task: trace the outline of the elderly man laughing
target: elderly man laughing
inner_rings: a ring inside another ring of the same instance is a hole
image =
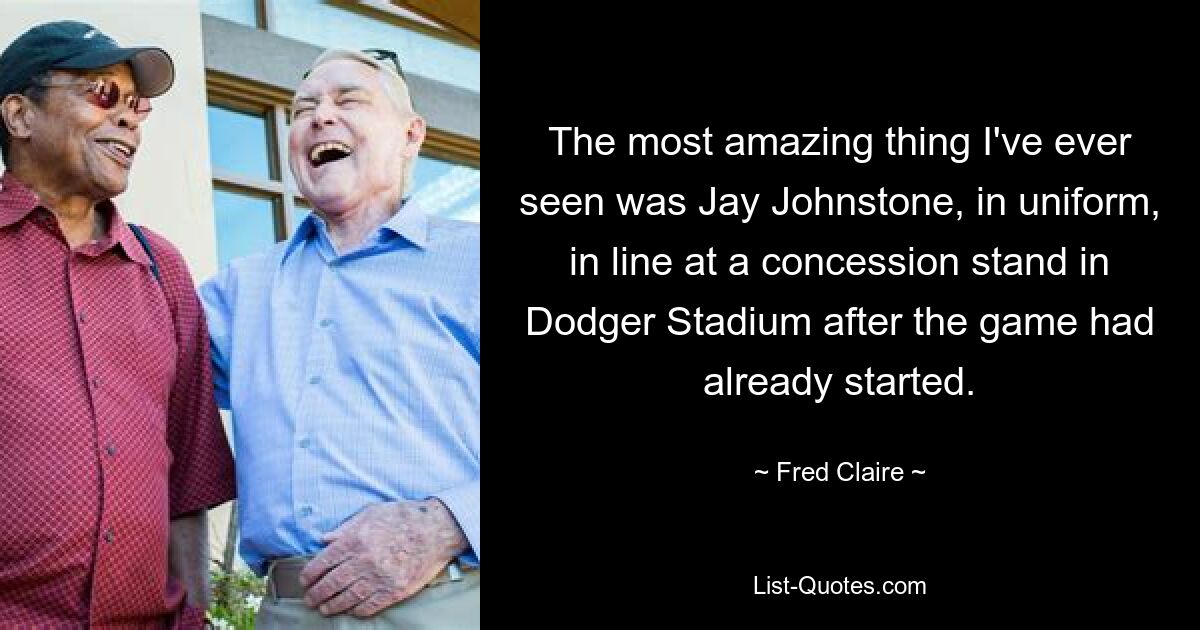
[[[427,216],[406,194],[425,133],[425,121],[415,113],[396,55],[385,51],[329,50],[316,60],[295,94],[289,144],[290,166],[299,187],[314,209],[289,240],[264,253],[235,261],[200,290],[210,321],[218,403],[233,410],[241,503],[242,555],[256,571],[269,575],[269,592],[258,615],[258,627],[355,627],[361,617],[391,627],[473,627],[479,624],[479,226]]]

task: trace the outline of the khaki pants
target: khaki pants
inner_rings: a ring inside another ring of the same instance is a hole
[[[255,630],[299,630],[334,629],[338,630],[387,629],[443,629],[452,630],[480,628],[480,570],[463,572],[463,579],[458,582],[449,582],[426,588],[414,596],[387,609],[368,619],[360,619],[348,614],[325,617],[315,610],[308,608],[301,599],[274,598],[268,593],[264,598],[256,618]]]

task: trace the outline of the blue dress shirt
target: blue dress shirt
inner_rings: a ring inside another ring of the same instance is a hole
[[[411,200],[358,248],[338,256],[322,219],[310,214],[290,239],[263,253],[235,260],[200,288],[211,336],[217,402],[233,412],[242,558],[261,575],[268,559],[318,553],[322,536],[367,506],[377,502],[439,498],[454,515],[471,545],[464,559],[478,564],[480,548],[480,502],[479,225],[429,216]]]

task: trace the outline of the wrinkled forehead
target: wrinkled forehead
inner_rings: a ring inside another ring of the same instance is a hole
[[[360,62],[351,60],[340,59],[325,63],[317,67],[300,83],[293,100],[297,101],[302,99],[315,98],[325,94],[349,91],[353,89],[382,94],[383,89],[377,69]]]

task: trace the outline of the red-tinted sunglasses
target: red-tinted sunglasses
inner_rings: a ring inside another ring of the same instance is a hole
[[[107,110],[112,109],[122,98],[121,90],[115,80],[95,79],[87,82],[86,89],[86,99],[94,106]],[[143,117],[149,114],[152,110],[150,99],[134,94],[129,94],[122,100],[130,110]],[[67,83],[34,83],[40,87],[48,88],[57,87],[74,87],[80,85],[80,81],[74,81]]]

